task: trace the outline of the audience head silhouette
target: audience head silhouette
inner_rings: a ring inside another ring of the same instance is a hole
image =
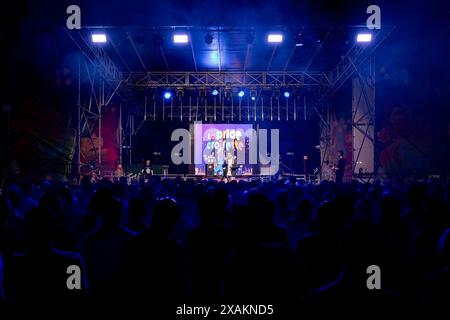
[[[27,214],[25,218],[25,229],[28,242],[28,245],[31,250],[46,250],[51,248],[52,246],[55,235],[56,223],[56,218],[54,213],[47,207],[39,206],[39,207],[31,209]]]
[[[163,234],[168,234],[172,231],[180,217],[181,217],[180,210],[177,203],[174,199],[170,198],[164,198],[159,200],[155,204],[153,214],[152,222],[152,226],[154,230]]]

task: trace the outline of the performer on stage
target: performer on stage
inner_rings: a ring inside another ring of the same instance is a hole
[[[227,178],[232,176],[234,175],[235,167],[234,165],[235,161],[235,156],[229,152],[228,152],[226,157],[222,165],[223,173],[223,178]]]
[[[151,165],[151,163],[149,159],[148,158],[145,162],[143,169],[141,171],[141,177],[145,178],[143,179],[148,179],[153,175],[153,171]]]
[[[121,163],[118,163],[116,167],[116,169],[114,173],[114,176],[117,178],[123,177],[124,175],[124,173],[123,168]]]
[[[346,163],[345,162],[343,151],[339,151],[338,153],[339,157],[336,174],[336,182],[337,184],[341,184],[343,179],[345,168]]]

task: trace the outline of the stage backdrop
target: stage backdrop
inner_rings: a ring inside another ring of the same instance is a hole
[[[253,174],[253,166],[249,164],[248,151],[249,153],[249,145],[252,140],[252,124],[194,124],[193,136],[194,138],[194,146],[201,146],[202,160],[202,164],[195,164],[194,169],[195,174],[202,175],[206,173],[209,175],[222,175],[223,165],[227,163],[227,159],[237,157],[240,152],[246,157],[242,159],[243,164],[238,164],[235,159],[233,161],[236,168],[236,175],[249,175]]]
[[[303,173],[306,166],[307,173],[311,173],[320,166],[320,152],[315,148],[319,143],[319,121],[315,119],[304,121],[273,121],[225,124],[219,124],[226,129],[240,128],[243,130],[250,128],[268,129],[266,130],[278,129],[280,136],[280,153],[282,165],[279,168],[286,173]],[[181,128],[189,130],[191,123],[187,122],[173,121],[155,121],[148,119],[141,124],[135,124],[139,129],[133,138],[132,149],[132,163],[137,171],[141,168],[142,164],[145,159],[150,159],[153,165],[165,165],[169,166],[169,173],[178,174],[195,173],[194,165],[191,169],[188,165],[174,165],[171,161],[170,155],[172,148],[179,142],[172,142],[171,137],[172,131]],[[207,128],[215,128],[217,124],[208,123],[203,125]],[[191,146],[195,143],[192,136]],[[303,160],[304,156],[307,156],[307,161]],[[258,169],[253,166],[253,170]]]

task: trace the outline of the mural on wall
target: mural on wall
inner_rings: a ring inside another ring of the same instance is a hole
[[[67,175],[70,174],[72,161],[75,152],[76,138],[76,130],[69,126],[71,118],[65,120],[63,115],[57,107],[44,105],[37,99],[33,98],[25,101],[13,118],[11,124],[11,130],[14,138],[12,146],[12,165],[14,175],[22,175],[34,178],[45,178],[57,180],[64,180]]]
[[[378,171],[379,175],[393,176],[398,175],[404,175],[417,173],[421,173],[430,168],[432,152],[428,149],[432,144],[430,140],[432,130],[429,123],[424,119],[417,118],[415,119],[412,112],[408,106],[402,105],[390,108],[385,118],[380,121],[380,126],[376,133],[378,146],[378,160],[379,166]]]
[[[77,115],[76,100],[77,86],[76,75],[66,65],[58,68],[44,81],[37,86],[27,86],[28,90],[24,94],[24,98],[13,109],[11,115],[11,157],[10,172],[13,178],[24,176],[36,179],[48,179],[64,181],[77,171]],[[97,166],[96,159],[100,149],[102,153],[102,169],[107,171],[114,170],[119,160],[119,107],[111,103],[111,105],[103,109],[101,140],[99,136],[99,128],[91,123],[92,137],[81,137],[81,163]],[[53,92],[50,96],[43,92]]]
[[[442,94],[443,87],[426,85],[441,72],[434,67],[422,69],[410,69],[406,61],[402,60],[399,56],[418,50],[416,46],[410,47],[394,46],[392,47],[384,47],[380,53],[384,59],[378,59],[379,65],[377,69],[376,121],[375,157],[379,177],[420,176],[443,173],[448,166],[443,159],[447,157],[448,148],[444,139],[435,139],[444,136],[445,114],[438,110],[447,109],[443,100],[439,98]],[[420,59],[427,59],[419,55],[418,60],[414,63],[420,63]],[[436,116],[437,113],[442,114],[441,118]]]
[[[324,179],[331,180],[335,180],[336,169],[339,158],[339,152],[342,151],[345,162],[345,168],[343,182],[350,182],[352,178],[352,141],[353,137],[352,134],[351,119],[343,115],[337,114],[333,111],[331,122],[331,144],[327,153],[328,156],[323,166]]]
[[[91,137],[82,137],[80,142],[81,146],[81,155],[80,160],[82,164],[81,171],[82,174],[87,174],[95,168],[98,168],[99,151],[101,154],[101,169],[103,172],[114,171],[119,161],[120,154],[119,111],[120,113],[119,107],[115,105],[111,105],[102,109],[102,115],[101,138],[100,135],[100,131],[98,127],[98,122],[96,127],[91,127],[92,133]]]

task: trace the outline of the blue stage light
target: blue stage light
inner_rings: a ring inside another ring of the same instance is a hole
[[[255,95],[254,97],[253,95],[251,98],[252,101],[255,101],[256,99]]]
[[[290,96],[290,93],[287,91],[284,92],[284,97],[287,98],[291,97]]]
[[[371,42],[372,38],[372,34],[368,33],[361,33],[357,35],[357,42]]]
[[[283,35],[281,34],[269,34],[267,39],[269,43],[281,43],[283,40]]]
[[[188,35],[186,34],[174,34],[173,38],[173,42],[176,43],[188,43]]]
[[[217,89],[214,89],[212,92],[213,97],[214,96],[217,96],[218,94],[219,93]]]
[[[166,100],[167,98],[167,100],[171,98],[172,97],[172,93],[168,91],[164,92],[164,95],[163,95]]]
[[[106,43],[107,41],[106,34],[102,33],[95,33],[97,34],[92,34],[91,37],[93,43]]]
[[[238,96],[242,98],[245,94],[246,93],[242,90],[241,89],[238,93]]]

